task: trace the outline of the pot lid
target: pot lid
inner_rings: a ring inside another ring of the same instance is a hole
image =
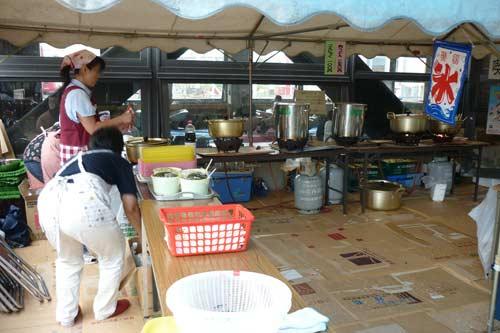
[[[211,123],[226,123],[224,122],[231,123],[240,123],[245,121],[245,119],[239,118],[233,118],[231,119],[209,119],[208,122]]]
[[[158,138],[140,137],[135,137],[130,139],[125,143],[128,145],[134,145],[153,144],[151,145],[168,143],[170,139],[164,138]]]
[[[418,113],[405,112],[407,113],[398,114],[394,114],[394,116],[398,118],[401,117],[407,117],[422,118],[426,118],[428,117],[424,114]]]

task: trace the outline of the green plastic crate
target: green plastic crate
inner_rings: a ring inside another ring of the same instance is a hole
[[[390,160],[382,160],[382,169],[385,176],[393,176],[410,174],[414,174],[418,172],[418,161],[409,159],[394,159]]]

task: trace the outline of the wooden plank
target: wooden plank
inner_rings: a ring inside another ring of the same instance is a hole
[[[172,207],[202,205],[217,205],[221,203],[216,199],[210,200],[185,201],[177,202],[161,202],[146,200],[141,203],[144,224],[148,241],[157,290],[163,315],[172,315],[166,304],[166,291],[177,280],[192,274],[216,270],[240,270],[256,272],[266,274],[277,278],[288,284],[266,256],[257,247],[252,241],[250,244],[248,250],[244,252],[212,255],[206,255],[186,257],[174,257],[170,255],[164,240],[165,231],[162,223],[159,218],[159,208],[164,207]],[[292,287],[292,312],[306,306],[304,300]],[[334,332],[331,328],[328,332]]]

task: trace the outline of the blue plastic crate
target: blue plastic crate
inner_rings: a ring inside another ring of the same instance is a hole
[[[409,189],[413,188],[414,186],[418,187],[421,183],[421,178],[423,177],[423,173],[412,173],[414,174],[396,175],[392,176],[388,176],[385,178],[389,181],[398,183]]]
[[[225,204],[227,203],[240,202],[248,202],[251,198],[251,193],[253,177],[253,172],[228,172],[227,174],[224,172],[216,172],[212,175],[211,184],[212,190],[218,194],[221,202]]]

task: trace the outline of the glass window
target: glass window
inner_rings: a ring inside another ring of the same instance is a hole
[[[17,47],[11,44],[7,41],[0,39],[0,54],[5,55],[11,54],[15,54],[17,56],[40,56],[39,43],[33,43],[20,49]]]
[[[253,99],[263,99],[274,100],[277,95],[281,96],[282,100],[292,100],[294,96],[295,85],[286,85],[264,84],[253,84]]]
[[[63,84],[59,82],[12,81],[7,82],[0,82],[0,116],[5,125],[16,155],[21,156],[27,144],[37,135],[41,132],[40,127],[47,128],[53,125],[59,118],[59,105],[58,88]],[[131,129],[130,134],[135,135],[142,135],[142,119],[141,114],[142,110],[140,84],[135,82],[118,81],[116,82],[99,82],[93,93],[97,103],[97,111],[110,110],[113,117],[122,113],[129,104],[136,111],[136,128]]]
[[[360,58],[369,66],[372,71],[379,72],[390,72],[390,60],[388,57],[382,56],[377,56],[373,58],[369,59],[365,57],[360,55]]]
[[[40,127],[48,128],[54,124],[58,119],[59,107],[58,108],[59,100],[56,96],[52,97],[48,93],[49,89],[45,88],[49,85],[60,85],[60,82],[49,82],[11,81],[7,82],[0,82],[0,100],[1,118],[7,129],[8,134],[16,155],[21,155],[29,141],[41,132]]]
[[[172,85],[172,100],[218,100],[222,99],[223,91],[223,84],[207,83],[193,83],[181,84],[177,83]]]
[[[426,63],[426,58],[408,57],[399,57],[396,61],[396,72],[415,73],[425,73],[427,72]]]
[[[124,48],[116,46],[107,48],[100,50],[100,56],[106,59],[107,58],[112,58],[131,59],[140,59],[141,52],[139,51],[130,51]]]
[[[404,102],[417,103],[423,103],[424,99],[425,82],[394,82],[394,93],[400,100]]]
[[[80,44],[76,44],[69,46],[65,48],[57,48],[46,43],[39,43],[39,53],[41,57],[63,57],[67,55],[78,51],[83,49],[87,49],[97,55],[101,54],[101,50]]]
[[[171,133],[177,143],[182,143],[184,138],[184,127],[191,120],[196,129],[197,139],[202,140],[197,144],[205,146],[214,142],[208,133],[208,126],[207,119],[221,119],[230,117],[241,118],[248,118],[250,110],[249,101],[249,86],[245,84],[224,84],[222,98],[218,100],[194,99],[172,99],[169,109],[169,121]],[[281,95],[284,100],[292,101],[294,97],[295,85],[258,84],[253,86],[253,101],[251,107],[253,118],[253,130],[254,142],[270,142],[274,140],[275,135],[273,113],[272,107],[276,95]],[[311,133],[315,133],[316,129],[323,118],[311,114],[310,123]],[[320,90],[317,86],[308,85],[308,90]],[[244,140],[248,138],[245,133]]]
[[[182,55],[177,58],[177,60],[184,60],[205,61],[224,61],[224,54],[220,51],[215,49],[202,54],[191,50],[189,50],[185,51]]]
[[[273,51],[259,57],[259,53],[254,52],[253,57],[255,63],[258,60],[259,63],[263,62],[270,63],[293,63],[293,61],[283,52],[277,51]]]

